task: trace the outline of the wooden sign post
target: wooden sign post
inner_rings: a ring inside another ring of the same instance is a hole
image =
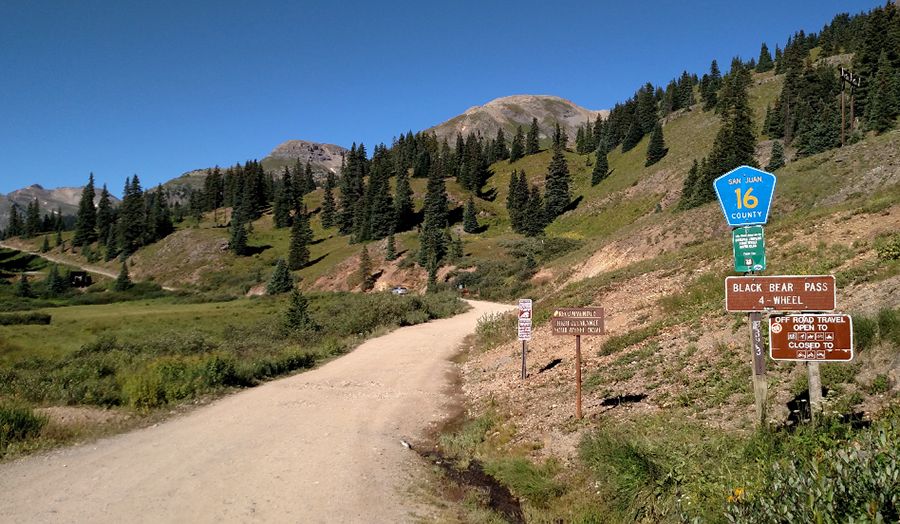
[[[576,365],[576,417],[580,420],[583,416],[582,412],[581,335],[604,335],[604,309],[599,307],[586,307],[584,308],[562,308],[555,310],[551,319],[551,326],[554,335],[575,335]]]

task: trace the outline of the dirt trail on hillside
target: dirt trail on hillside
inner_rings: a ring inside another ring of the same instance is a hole
[[[314,370],[271,382],[227,397],[166,423],[85,445],[31,457],[0,466],[0,522],[393,522],[413,520],[422,509],[407,491],[426,467],[400,441],[422,438],[427,430],[445,419],[452,404],[447,392],[453,366],[448,360],[482,315],[511,309],[508,305],[471,301],[472,309],[456,317],[404,328],[366,342],[351,353]]]

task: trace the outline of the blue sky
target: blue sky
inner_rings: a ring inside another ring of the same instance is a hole
[[[628,97],[642,82],[664,83],[685,69],[703,74],[713,57],[726,67],[733,55],[756,56],[763,40],[773,49],[795,30],[817,31],[839,11],[857,12],[884,3],[875,1],[637,2],[356,2],[216,2],[60,1],[12,0],[0,4],[0,193],[36,183],[49,187],[83,184],[89,171],[118,194],[126,176],[138,173],[146,188],[192,169],[263,157],[280,142],[294,138],[340,144],[389,142],[399,131],[423,129],[497,97],[515,94],[555,94],[592,109],[606,108]]]

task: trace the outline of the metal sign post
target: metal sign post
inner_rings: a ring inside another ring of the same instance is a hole
[[[518,299],[518,327],[517,325],[518,338],[522,343],[521,379],[525,379],[527,375],[526,356],[527,348],[526,344],[528,340],[531,340],[532,330],[533,304],[532,299]]]
[[[576,417],[580,420],[583,416],[582,410],[581,335],[601,335],[605,333],[603,308],[595,307],[586,307],[584,308],[563,308],[555,310],[551,319],[551,327],[554,335],[575,335],[576,369]]]

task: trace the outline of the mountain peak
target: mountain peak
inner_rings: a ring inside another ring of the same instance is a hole
[[[464,135],[474,132],[486,137],[493,137],[501,127],[509,140],[520,124],[526,131],[533,118],[537,118],[542,136],[549,136],[553,127],[558,123],[565,129],[570,138],[575,136],[578,127],[588,120],[595,120],[599,115],[604,116],[608,115],[608,110],[591,110],[580,106],[569,100],[553,95],[541,95],[517,94],[494,99],[482,105],[471,107],[461,114],[427,130],[434,133],[440,138],[446,138],[451,142],[459,132]]]

